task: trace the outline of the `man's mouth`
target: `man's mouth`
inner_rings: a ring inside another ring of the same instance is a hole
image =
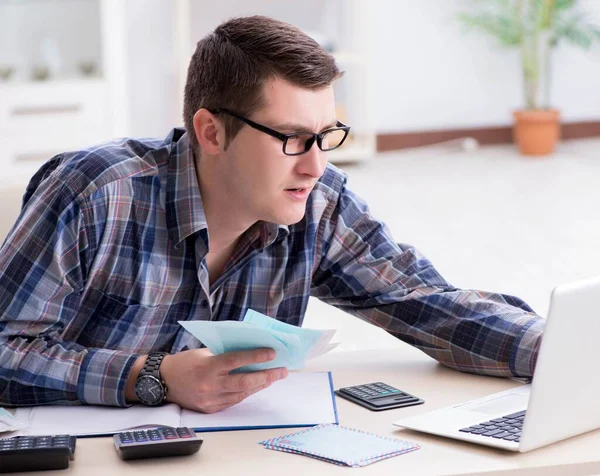
[[[288,188],[290,189],[285,189],[286,194],[295,200],[303,201],[306,200],[310,192],[310,188]]]

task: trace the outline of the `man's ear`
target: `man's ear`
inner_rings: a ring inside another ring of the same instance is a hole
[[[217,117],[203,107],[197,111],[193,118],[194,133],[201,148],[206,154],[215,155],[222,151],[225,141],[225,132],[223,124],[218,121]]]

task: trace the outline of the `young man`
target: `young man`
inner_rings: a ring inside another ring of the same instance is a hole
[[[213,356],[176,323],[181,320],[241,320],[249,308],[294,325],[301,325],[310,294],[378,326],[443,363],[458,370],[500,376],[532,376],[544,322],[524,303],[515,297],[453,288],[414,247],[396,243],[385,226],[371,216],[365,203],[347,189],[343,173],[327,164],[327,151],[341,145],[350,129],[336,119],[332,84],[341,74],[331,56],[297,28],[263,16],[229,20],[200,42],[190,64],[185,93],[184,115],[186,130],[175,129],[163,140],[125,139],[54,157],[34,176],[26,191],[22,212],[0,251],[0,404],[29,405],[78,402],[122,406],[138,401],[152,406],[167,400],[197,411],[216,412],[237,403],[288,374],[284,368],[244,374],[229,372],[243,365],[273,359],[273,351],[266,349]]]

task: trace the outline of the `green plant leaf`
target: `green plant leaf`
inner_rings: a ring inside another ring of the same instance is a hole
[[[577,0],[555,0],[554,5],[554,9],[557,10],[567,10],[575,6]]]
[[[595,41],[600,40],[600,30],[594,25],[587,23],[583,14],[573,14],[570,18],[564,19],[559,17],[555,27],[555,35],[557,40],[564,39],[573,45],[581,47],[585,49],[589,49]]]
[[[520,25],[516,23],[512,17],[500,14],[494,15],[484,13],[478,15],[460,14],[458,17],[459,20],[465,27],[483,32],[489,34],[497,39],[505,46],[517,46],[521,40],[521,36]]]

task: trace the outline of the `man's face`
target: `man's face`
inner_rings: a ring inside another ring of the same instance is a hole
[[[325,170],[327,160],[326,153],[321,151],[315,142],[309,151],[300,156],[288,156],[283,153],[283,141],[244,124],[219,160],[219,178],[227,195],[237,203],[237,215],[253,222],[260,220],[287,225],[299,222],[304,217],[308,195]],[[336,125],[333,88],[329,87],[316,91],[300,88],[280,79],[267,82],[263,90],[265,106],[247,118],[285,134],[305,131],[320,132]]]

